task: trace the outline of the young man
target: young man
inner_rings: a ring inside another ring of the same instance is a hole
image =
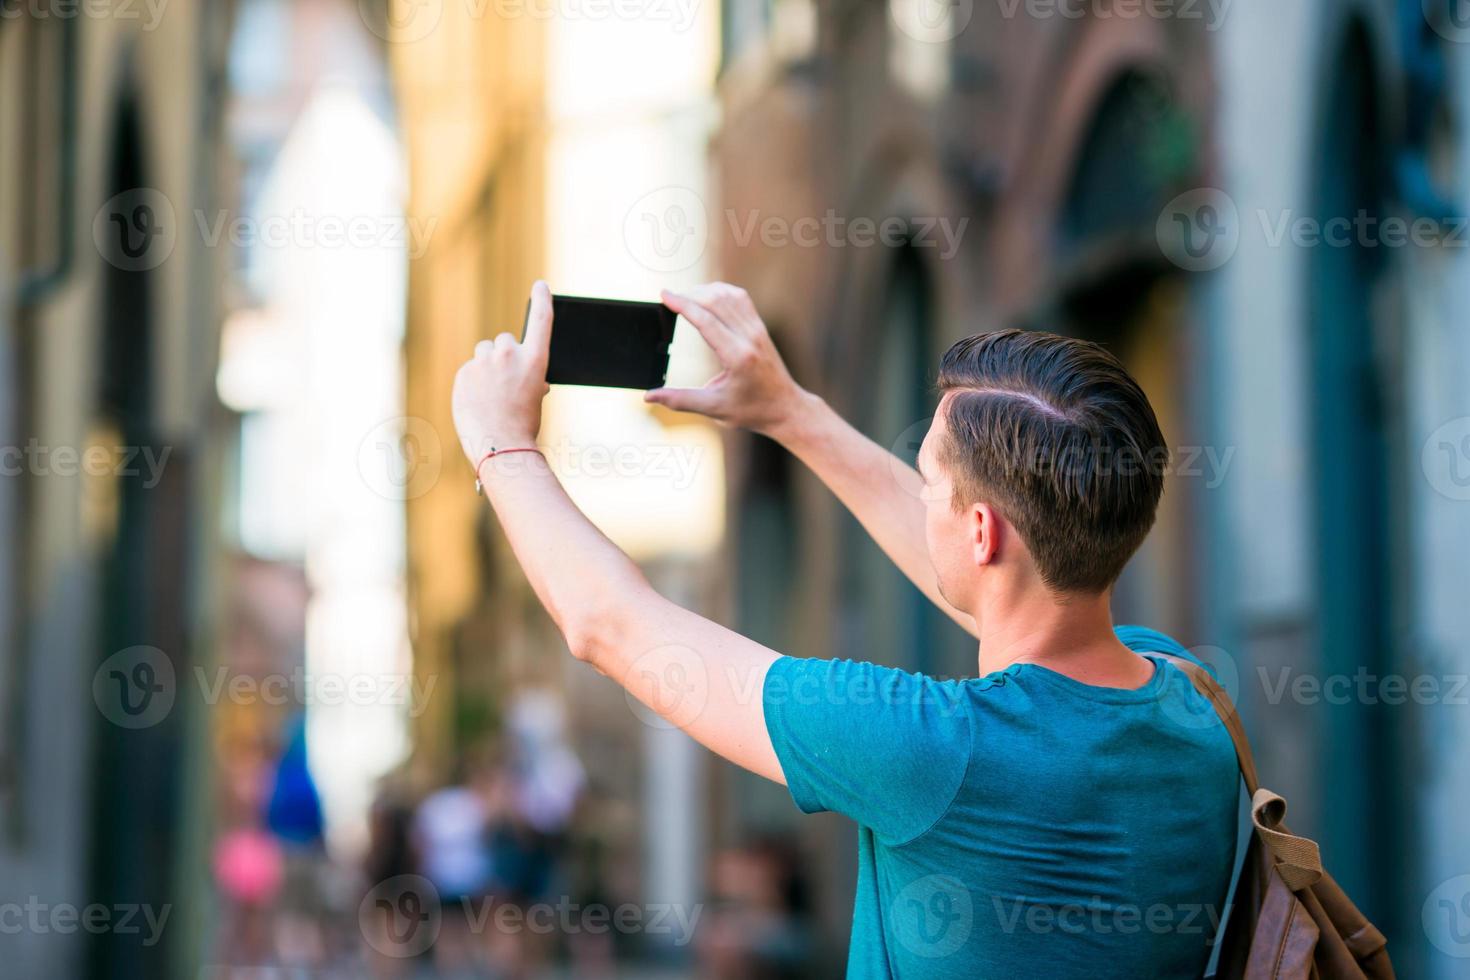
[[[761,432],[785,445],[831,488],[906,575],[979,641],[976,678],[948,682],[872,664],[786,657],[662,599],[630,560],[582,517],[538,455],[504,452],[536,445],[552,319],[549,290],[538,281],[523,342],[506,333],[481,343],[455,379],[454,416],[462,444],[526,574],[573,651],[717,754],[788,787],[801,810],[843,812],[860,824],[858,883],[848,967],[849,977],[1185,978],[1203,974],[1228,887],[1235,839],[1238,776],[1231,740],[1182,672],[1149,651],[1184,653],[1174,642],[1152,631],[1113,630],[1109,607],[1110,588],[1152,525],[1162,486],[1166,446],[1146,397],[1115,359],[1096,345],[1040,333],[1003,332],[966,338],[945,354],[938,381],[944,394],[913,471],[853,429],[790,378],[747,294],[723,283],[663,296],[712,346],[725,369],[703,388],[653,390],[647,400]]]

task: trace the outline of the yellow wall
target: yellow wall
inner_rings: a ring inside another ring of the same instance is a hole
[[[435,678],[441,695],[432,699],[414,734],[417,775],[430,780],[443,776],[453,746],[455,693],[460,687],[451,662],[454,631],[485,591],[476,537],[484,502],[466,491],[474,478],[457,445],[450,414],[450,388],[455,370],[480,339],[520,327],[527,286],[543,269],[544,22],[536,18],[474,17],[474,5],[444,4],[439,25],[420,38],[388,44],[410,171],[409,215],[430,231],[427,250],[411,262],[406,349],[406,410],[431,455],[424,465],[440,465],[439,478],[427,492],[408,501],[408,569],[416,673],[422,679]]]

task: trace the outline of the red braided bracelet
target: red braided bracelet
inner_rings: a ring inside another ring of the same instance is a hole
[[[537,447],[515,447],[500,449],[492,447],[479,461],[475,467],[476,480],[475,485],[475,490],[477,494],[483,495],[483,485],[479,475],[484,463],[493,457],[498,455],[519,452],[532,452],[541,455],[545,460],[545,454]]]

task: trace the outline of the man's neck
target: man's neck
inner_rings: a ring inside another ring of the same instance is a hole
[[[1029,595],[1000,596],[989,599],[976,618],[980,626],[979,667],[981,677],[1017,662],[1039,663],[1067,673],[1092,674],[1094,668],[1117,663],[1120,655],[1128,652],[1114,635],[1108,594],[1070,597],[1063,601],[1048,593],[1033,591]]]

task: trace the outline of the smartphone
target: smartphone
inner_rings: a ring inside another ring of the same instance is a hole
[[[660,303],[553,295],[553,322],[546,379],[551,384],[650,389],[664,385],[677,314]]]

